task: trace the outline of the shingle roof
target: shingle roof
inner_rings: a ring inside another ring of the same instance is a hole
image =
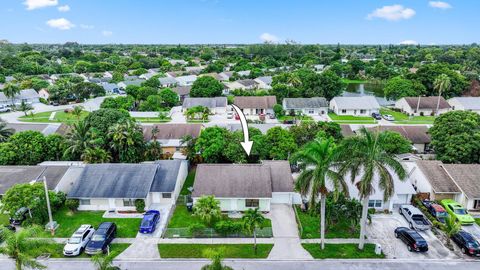
[[[417,144],[424,144],[429,143],[431,142],[431,138],[429,134],[428,133],[428,128],[425,126],[401,126],[398,125],[394,126],[380,126],[368,128],[369,130],[374,131],[380,131],[380,132],[388,130],[389,131],[393,131],[399,133],[404,137],[410,140],[412,143]]]
[[[256,83],[253,79],[246,79],[242,80],[238,80],[237,82],[246,87],[257,85],[257,81]]]
[[[160,125],[146,126],[142,126],[144,139],[149,142],[152,138],[152,131],[154,127],[158,127],[158,132],[155,137],[160,140],[181,139],[184,135],[189,135],[195,138],[199,136],[200,133],[203,126],[200,124],[158,124]]]
[[[404,98],[407,103],[412,109],[416,109],[418,105],[420,110],[425,109],[436,110],[437,106],[438,98],[438,96],[431,96],[427,97],[420,97],[420,104],[418,104],[418,102],[419,97],[406,97]],[[450,106],[446,100],[442,97],[440,97],[439,109],[445,109],[450,108]]]
[[[234,99],[234,104],[241,108],[241,109],[246,108],[272,109],[275,104],[277,104],[277,101],[275,96],[235,96]]]
[[[325,98],[321,97],[314,97],[310,98],[286,98],[283,100],[284,108],[287,109],[291,109],[310,108],[315,108],[328,107],[328,103]]]
[[[197,106],[202,106],[210,108],[225,107],[227,106],[227,98],[225,97],[218,97],[206,98],[208,97],[200,98],[195,98],[187,97],[189,98],[185,98],[185,99],[182,106],[184,108],[189,108]]]
[[[264,83],[268,85],[272,85],[271,84],[273,80],[272,81],[272,76],[261,76],[263,77],[259,77],[254,80],[257,80],[262,81]]]
[[[0,166],[0,194],[4,194],[9,188],[16,184],[27,183],[33,180],[42,179],[44,175],[47,180],[47,185],[49,189],[54,189],[60,181],[63,176],[68,169],[68,166]]]
[[[161,77],[163,78],[159,78],[159,81],[161,85],[177,84],[178,82],[175,78],[171,77]]]
[[[25,90],[20,90],[19,94],[16,95],[16,98],[21,99],[35,98],[39,98],[39,96],[36,90],[32,89],[23,89]]]
[[[454,180],[455,182],[466,195],[470,199],[480,199],[480,164],[444,164],[443,166]]]
[[[456,97],[451,99],[451,100],[455,100],[459,102],[463,106],[465,110],[480,110],[480,97]]]
[[[20,123],[6,123],[7,128],[11,128],[15,130],[15,132],[20,132],[28,130],[30,130],[42,132],[48,127],[48,124],[38,124]]]
[[[287,161],[274,161],[272,162],[264,162],[261,164],[202,164],[198,165],[192,195],[194,197],[199,197],[205,195],[213,195],[217,197],[230,198],[271,198],[273,192],[293,192],[293,178],[292,178],[289,165]]]
[[[154,180],[157,169],[157,164],[90,164],[85,166],[84,170],[75,183],[67,197],[76,198],[146,198]]]
[[[379,103],[378,102],[374,96],[362,96],[358,97],[334,97],[330,103],[334,102],[335,101],[338,108],[339,109],[379,109],[380,107]]]
[[[443,166],[442,161],[434,161],[423,160],[415,162],[425,176],[431,185],[433,190],[437,193],[458,193],[461,191],[458,187],[448,175]]]
[[[0,102],[5,102],[10,100],[12,99],[7,98],[3,92],[0,92]]]
[[[178,94],[180,96],[182,96],[189,95],[191,90],[192,86],[179,86],[172,89],[172,90]]]
[[[151,187],[150,192],[173,192],[175,188],[178,175],[182,161],[180,160],[161,160],[154,162],[158,165],[154,180]]]

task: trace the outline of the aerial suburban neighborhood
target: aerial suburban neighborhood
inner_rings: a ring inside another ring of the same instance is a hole
[[[390,269],[480,269],[480,47],[475,39],[461,34],[476,31],[480,22],[476,1],[405,1],[409,3],[382,6],[364,1],[214,1],[204,0],[148,2],[121,1],[21,0],[2,4],[0,39],[0,269],[26,269],[168,269],[185,270]],[[338,25],[337,33],[323,29],[326,21]],[[361,19],[345,7],[366,12]],[[338,10],[344,10],[346,17],[339,22]],[[428,25],[436,24],[444,30],[442,34]],[[444,23],[455,21],[455,30]],[[278,36],[261,29],[270,27]],[[262,19],[255,16],[258,11],[264,12]]]

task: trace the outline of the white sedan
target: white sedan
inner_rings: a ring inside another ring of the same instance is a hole
[[[393,116],[388,114],[384,114],[386,115],[383,115],[383,118],[388,121],[394,121],[395,120]]]
[[[64,256],[76,256],[80,255],[83,250],[90,240],[95,230],[92,225],[81,225],[79,229],[68,239],[67,243],[64,248],[63,251]]]

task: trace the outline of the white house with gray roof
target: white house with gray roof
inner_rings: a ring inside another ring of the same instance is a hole
[[[453,110],[470,111],[475,112],[480,114],[480,97],[455,97],[448,100],[447,101]]]
[[[282,102],[283,109],[288,112],[294,110],[297,114],[301,113],[305,115],[323,115],[328,113],[328,103],[326,99],[322,97],[314,97],[310,98],[284,98]]]
[[[196,81],[197,77],[196,75],[186,75],[188,76],[184,76],[176,77],[175,79],[177,82],[179,87],[180,86],[191,86]]]
[[[371,116],[372,113],[379,113],[380,107],[379,103],[374,96],[362,96],[360,97],[334,97],[330,102],[329,107],[331,111],[338,115],[364,116]]]
[[[161,77],[163,78],[159,78],[160,85],[163,87],[175,87],[178,83],[178,81],[173,77]]]
[[[227,98],[225,97],[212,97],[206,98],[208,97],[196,98],[188,97],[184,99],[182,107],[182,111],[184,112],[190,108],[198,106],[208,107],[210,110],[211,114],[225,114],[227,109]]]

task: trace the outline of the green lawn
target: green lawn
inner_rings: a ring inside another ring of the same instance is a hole
[[[39,247],[30,251],[30,255],[34,257],[38,257],[42,254],[46,254],[46,253],[50,254],[50,258],[90,258],[90,256],[84,253],[76,257],[66,257],[62,254],[63,250],[64,244],[56,243],[49,243],[47,244],[43,244]],[[119,255],[122,252],[131,244],[125,243],[121,243],[115,244],[115,243],[110,245],[110,253],[112,254],[116,254],[115,256]]]
[[[283,115],[285,116],[281,116],[277,117],[278,121],[282,122],[286,120],[295,120],[293,119],[304,121],[313,121],[313,118],[309,116],[297,116]]]
[[[334,113],[328,113],[328,116],[335,122],[347,124],[375,124],[376,120],[374,118],[367,116],[359,116],[341,115],[337,115]]]
[[[74,213],[65,208],[63,208],[54,213],[53,219],[59,223],[59,226],[55,234],[55,237],[70,237],[75,231],[78,228],[83,224],[90,224],[97,228],[101,222],[114,222],[117,226],[117,233],[116,237],[121,238],[132,238],[136,237],[141,220],[140,218],[101,218],[105,211],[78,211]],[[45,233],[45,236],[50,235],[49,233]]]
[[[480,218],[476,218],[475,220],[476,224],[480,225]]]
[[[77,117],[71,113],[66,113],[63,111],[56,111],[55,118],[54,120],[49,120],[50,117],[53,112],[43,112],[34,114],[32,118],[29,114],[28,116],[23,116],[19,117],[20,122],[21,121],[28,122],[33,122],[48,123],[52,122],[57,123],[73,123],[78,121]],[[84,119],[89,113],[90,112],[83,111],[79,119]]]
[[[187,120],[187,123],[207,123],[211,120],[204,120],[206,121],[202,120]]]
[[[166,119],[161,119],[157,117],[135,117],[135,120],[139,122],[146,123],[166,123],[171,121],[171,119],[170,117],[164,118]]]
[[[6,214],[0,214],[0,225],[4,225],[9,224],[9,216]]]
[[[254,253],[253,244],[159,244],[158,247],[162,258],[206,258],[205,251],[211,249],[220,249],[225,258],[247,258],[254,259],[267,258],[274,244],[257,244],[257,254]]]
[[[347,84],[351,84],[356,83],[354,84],[368,83],[368,81],[366,80],[354,80],[342,78],[343,79],[341,79],[343,83]]]
[[[375,244],[366,244],[363,251],[359,250],[357,244],[325,244],[325,248],[326,249],[322,250],[320,244],[302,244],[305,250],[306,250],[311,254],[313,258],[318,259],[325,259],[329,258],[342,259],[351,259],[374,258],[385,258],[385,254],[378,255],[374,253],[375,248]]]
[[[296,206],[299,219],[302,226],[302,230],[301,239],[309,239],[320,238],[320,234],[319,230],[320,226],[320,218],[317,216],[312,216],[306,212],[302,212],[299,207]],[[326,229],[325,237],[330,239],[333,238],[359,238],[359,227],[352,231],[349,221],[345,220],[345,221],[332,225]]]
[[[189,173],[187,177],[180,193],[180,195],[189,195],[190,193],[191,192],[187,189],[190,187],[193,187],[195,177],[196,169],[197,168],[192,168]]]
[[[389,114],[393,116],[395,120],[394,119],[394,123],[399,124],[433,124],[435,117],[433,116],[418,116],[410,117],[407,115],[403,113],[389,109],[383,107],[380,111],[381,114]]]

